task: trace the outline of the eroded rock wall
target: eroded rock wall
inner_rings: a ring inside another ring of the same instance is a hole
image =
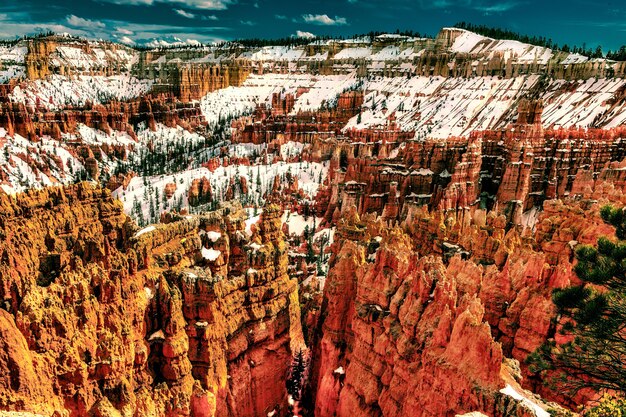
[[[66,188],[49,188],[15,196],[0,195],[0,228],[2,236],[0,276],[1,324],[3,345],[0,408],[51,414],[55,410],[66,416],[98,415],[209,416],[217,415],[258,416],[286,406],[285,381],[294,351],[304,348],[296,283],[287,276],[287,254],[277,209],[267,206],[257,234],[250,237],[244,231],[245,214],[239,205],[227,205],[205,216],[172,218],[172,222],[138,233],[135,224],[123,213],[121,204],[111,198],[109,192],[84,183]]]

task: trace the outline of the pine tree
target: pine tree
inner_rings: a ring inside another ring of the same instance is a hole
[[[626,242],[622,240],[614,242],[605,237],[598,239],[598,246],[580,245],[576,250],[577,264],[574,270],[583,284],[553,291],[553,300],[559,313],[564,319],[562,333],[568,337],[568,342],[558,345],[551,339],[534,352],[528,359],[532,370],[539,372],[547,370],[554,371],[560,387],[575,392],[582,388],[607,389],[626,393]],[[615,226],[617,238],[626,240],[626,214],[623,209],[616,209],[610,206],[604,206],[601,211],[601,216],[604,221]]]
[[[153,223],[157,222],[156,221],[157,215],[154,199],[151,198],[150,200],[149,209],[150,222]]]
[[[305,228],[305,235],[307,250],[306,259],[308,263],[313,263],[316,259],[313,242],[314,232],[315,231],[308,230],[308,224]]]
[[[306,360],[302,349],[300,349],[293,360],[292,366],[290,371],[290,375],[287,381],[287,392],[291,395],[294,400],[299,400],[301,395],[302,389],[302,385],[305,375],[307,365],[306,364]]]

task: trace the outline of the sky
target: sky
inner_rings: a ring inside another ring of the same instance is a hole
[[[153,45],[177,42],[183,43],[210,42],[254,37],[271,38],[302,36],[342,35],[347,37],[372,31],[412,30],[432,37],[442,28],[462,21],[504,28],[527,35],[544,36],[560,44],[595,46],[602,45],[605,52],[626,44],[626,0],[334,0],[26,0],[0,0],[0,38],[11,38],[48,31],[116,41],[134,45]]]

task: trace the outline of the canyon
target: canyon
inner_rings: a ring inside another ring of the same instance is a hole
[[[549,384],[550,372],[533,372],[526,359],[547,340],[561,341],[562,320],[551,300],[553,290],[580,283],[574,271],[576,247],[616,233],[599,216],[603,205],[626,206],[626,64],[511,41],[491,39],[462,29],[444,28],[433,39],[393,35],[312,41],[305,46],[244,46],[236,44],[140,50],[114,43],[54,35],[0,44],[0,352],[0,411],[48,416],[369,416],[373,417],[474,415],[531,417],[564,416],[599,396],[590,389],[572,394]]]

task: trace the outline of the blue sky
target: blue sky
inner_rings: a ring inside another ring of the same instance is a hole
[[[205,42],[254,37],[271,38],[312,34],[317,35],[350,35],[372,31],[388,31],[409,29],[430,35],[435,35],[440,28],[462,21],[501,27],[530,35],[544,36],[557,42],[595,47],[600,43],[606,49],[615,49],[626,43],[626,0],[337,0],[292,0],[288,1],[266,0],[0,0],[0,38],[9,38],[49,30],[96,38],[102,38],[137,44],[141,44],[158,39],[171,42],[177,39],[184,42]]]

